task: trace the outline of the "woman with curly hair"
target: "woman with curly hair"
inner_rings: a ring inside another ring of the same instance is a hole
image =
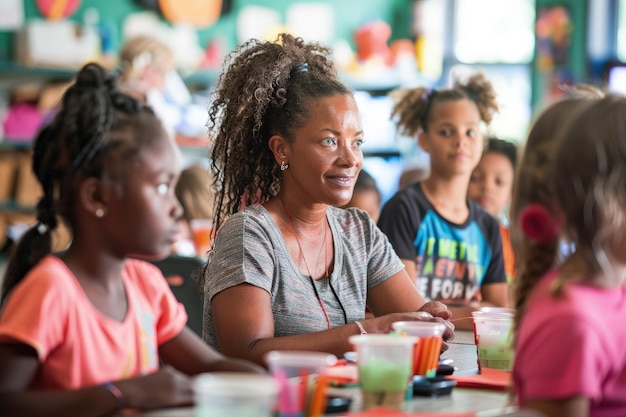
[[[356,209],[340,209],[350,200],[363,160],[361,149],[364,138],[360,115],[351,91],[337,79],[336,71],[328,57],[330,50],[317,44],[306,44],[302,39],[282,34],[276,43],[250,40],[230,54],[215,91],[215,98],[210,109],[209,127],[213,135],[212,170],[215,176],[216,204],[214,212],[215,240],[204,274],[205,310],[204,339],[220,351],[263,364],[264,353],[274,350],[316,350],[340,355],[350,350],[349,336],[361,333],[388,333],[393,321],[406,320],[442,321],[450,325],[445,338],[452,337],[452,326],[447,321],[451,314],[442,303],[426,303],[413,285],[386,238],[367,214]],[[376,317],[364,320],[366,304]]]
[[[508,307],[508,289],[503,263],[502,246],[498,221],[473,202],[467,199],[467,190],[472,172],[480,160],[484,147],[481,123],[488,124],[498,107],[492,84],[479,72],[464,83],[457,81],[452,88],[439,90],[420,87],[397,92],[393,116],[397,116],[400,130],[408,135],[417,136],[420,147],[429,153],[431,172],[429,178],[399,191],[384,205],[378,224],[382,231],[387,234],[396,252],[405,265],[407,271],[422,295],[431,300],[440,300],[448,305],[456,319],[467,318],[472,311],[482,306]],[[472,320],[461,321],[459,328],[472,329]]]

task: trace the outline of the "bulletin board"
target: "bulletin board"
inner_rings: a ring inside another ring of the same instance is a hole
[[[387,22],[393,28],[391,40],[410,37],[411,17],[411,6],[414,0],[258,0],[231,0],[230,11],[220,17],[218,21],[210,27],[198,29],[198,35],[202,48],[212,38],[218,36],[227,42],[225,46],[231,49],[237,44],[236,25],[236,15],[242,8],[252,5],[267,7],[284,14],[288,6],[298,3],[323,3],[331,6],[334,10],[336,18],[335,37],[339,39],[345,39],[352,43],[352,34],[355,29],[362,24],[375,19],[381,19]],[[81,21],[84,11],[94,6],[99,12],[101,21],[112,22],[117,31],[117,39],[120,39],[121,25],[123,20],[128,14],[145,10],[134,0],[82,0],[77,10],[70,18],[77,21]],[[0,31],[0,61],[10,61],[13,56],[13,42],[14,32]],[[41,17],[34,0],[24,0],[25,19]]]
[[[584,82],[587,78],[586,38],[587,28],[586,14],[587,10],[587,2],[578,0],[537,0],[536,49],[533,72],[533,108],[541,108],[558,99],[562,92],[560,86]]]

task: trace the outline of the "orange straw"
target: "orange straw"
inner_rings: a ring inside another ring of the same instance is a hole
[[[442,338],[434,336],[436,337],[430,337],[430,341],[432,345],[431,357],[430,357],[428,366],[427,373],[435,373],[438,365],[438,359],[440,354],[441,348]],[[434,375],[428,375],[431,376],[436,376]]]
[[[312,399],[311,406],[307,415],[309,417],[313,417],[322,416],[324,412],[326,396],[326,389],[329,383],[329,377],[322,375],[319,378],[315,387]]]
[[[415,346],[414,348],[413,363],[413,370],[415,375],[419,375],[420,360],[423,350],[424,342],[423,340],[419,340]]]

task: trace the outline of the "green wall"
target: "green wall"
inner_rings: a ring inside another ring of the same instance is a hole
[[[249,5],[256,5],[270,8],[280,11],[283,15],[288,5],[296,3],[316,3],[320,2],[330,4],[336,12],[336,26],[335,33],[337,37],[352,41],[352,32],[362,23],[375,19],[382,19],[388,22],[393,28],[392,39],[410,37],[411,9],[412,0],[233,0],[231,12],[223,16],[213,26],[197,31],[203,48],[211,38],[218,36],[225,40],[230,50],[236,45],[236,13],[243,7]],[[120,38],[121,23],[127,14],[144,10],[131,0],[82,0],[80,7],[71,19],[80,21],[85,10],[93,6],[99,10],[101,20],[114,23],[117,31],[118,47]],[[13,56],[13,41],[14,33],[0,31],[0,60],[10,60]],[[24,0],[26,18],[41,17],[35,5],[35,0]]]

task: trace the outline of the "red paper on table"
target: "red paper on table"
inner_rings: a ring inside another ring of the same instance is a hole
[[[502,391],[508,390],[511,385],[511,373],[507,371],[488,368],[483,368],[481,374],[466,376],[452,375],[446,377],[457,381],[457,387],[473,388],[488,389]]]
[[[352,417],[412,417],[410,416],[417,417],[476,417],[475,413],[457,413],[423,412],[405,412],[383,407],[378,407],[365,411],[355,412],[344,414],[341,416]]]

